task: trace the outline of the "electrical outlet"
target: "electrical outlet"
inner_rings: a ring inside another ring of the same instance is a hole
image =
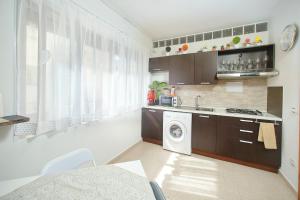
[[[295,161],[294,160],[290,158],[289,161],[290,166],[294,168],[295,168]]]

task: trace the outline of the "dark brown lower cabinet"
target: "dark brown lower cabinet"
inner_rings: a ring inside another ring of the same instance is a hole
[[[218,129],[217,134],[217,154],[224,156],[231,157],[236,157],[235,155],[238,149],[237,148],[237,140],[236,142],[237,135],[235,130],[234,125],[236,122],[236,118],[224,117],[218,117],[217,125]]]
[[[276,168],[279,168],[281,164],[281,150],[282,132],[282,124],[278,122],[277,121],[277,125],[275,125],[275,129],[277,146],[277,150],[268,150],[264,148],[264,144],[263,143],[257,142],[256,147],[256,151],[255,156],[256,154],[256,162],[261,163],[261,164]]]
[[[163,134],[163,110],[151,109],[143,108],[142,111],[142,137],[144,141],[147,141],[152,142],[158,144],[162,144]]]
[[[213,115],[197,114],[193,114],[192,123],[192,148],[198,150],[211,153],[215,153],[216,151],[217,130],[217,117]]]
[[[193,114],[192,123],[192,152],[219,159],[242,164],[270,171],[277,172],[281,164],[281,123],[272,121],[265,121],[252,119],[232,117],[201,114]],[[144,141],[151,142],[157,144],[162,144],[163,138],[163,110],[143,108],[142,111],[142,137]],[[263,143],[257,141],[259,129],[259,122],[267,122],[275,124],[276,139],[278,148],[274,150],[265,149]]]
[[[230,117],[225,117],[219,116],[217,124],[218,128],[217,137],[217,154],[221,156],[225,156],[245,162],[249,162],[258,165],[265,166],[270,168],[277,169],[280,167],[281,159],[281,124],[276,123],[275,128],[277,145],[278,149],[274,150],[265,149],[263,143],[257,141],[259,129],[259,120],[238,118]],[[273,121],[263,121],[265,122],[274,123]]]

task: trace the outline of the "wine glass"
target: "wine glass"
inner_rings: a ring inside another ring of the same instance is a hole
[[[233,70],[237,71],[238,67],[238,61],[236,60],[234,60],[233,65]]]
[[[264,62],[264,69],[266,69],[268,64],[268,57],[269,56],[265,55],[263,60]]]
[[[250,69],[248,70],[253,69],[253,65],[251,59],[248,59],[247,69]]]
[[[256,69],[259,70],[261,65],[261,63],[260,58],[257,58],[256,61]]]
[[[245,67],[244,60],[241,60],[239,66],[240,66],[240,70],[243,71],[245,71]]]
[[[222,68],[221,66],[221,71],[226,71],[226,61],[224,60],[222,60],[222,66],[221,64]]]
[[[231,69],[231,63],[229,59],[227,62],[227,70],[230,71]]]

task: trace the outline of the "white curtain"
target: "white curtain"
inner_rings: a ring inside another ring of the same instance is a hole
[[[14,135],[31,136],[43,133],[65,130],[69,127],[116,116],[140,108],[143,102],[145,83],[147,83],[148,47],[127,36],[122,32],[91,14],[78,7],[70,1],[64,0],[20,0],[18,4],[17,63],[17,106],[18,114],[30,117],[30,122],[18,125]]]

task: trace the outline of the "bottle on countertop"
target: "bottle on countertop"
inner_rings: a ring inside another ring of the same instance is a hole
[[[172,85],[170,94],[172,97],[176,96],[175,89],[176,89],[174,85],[173,87]]]

